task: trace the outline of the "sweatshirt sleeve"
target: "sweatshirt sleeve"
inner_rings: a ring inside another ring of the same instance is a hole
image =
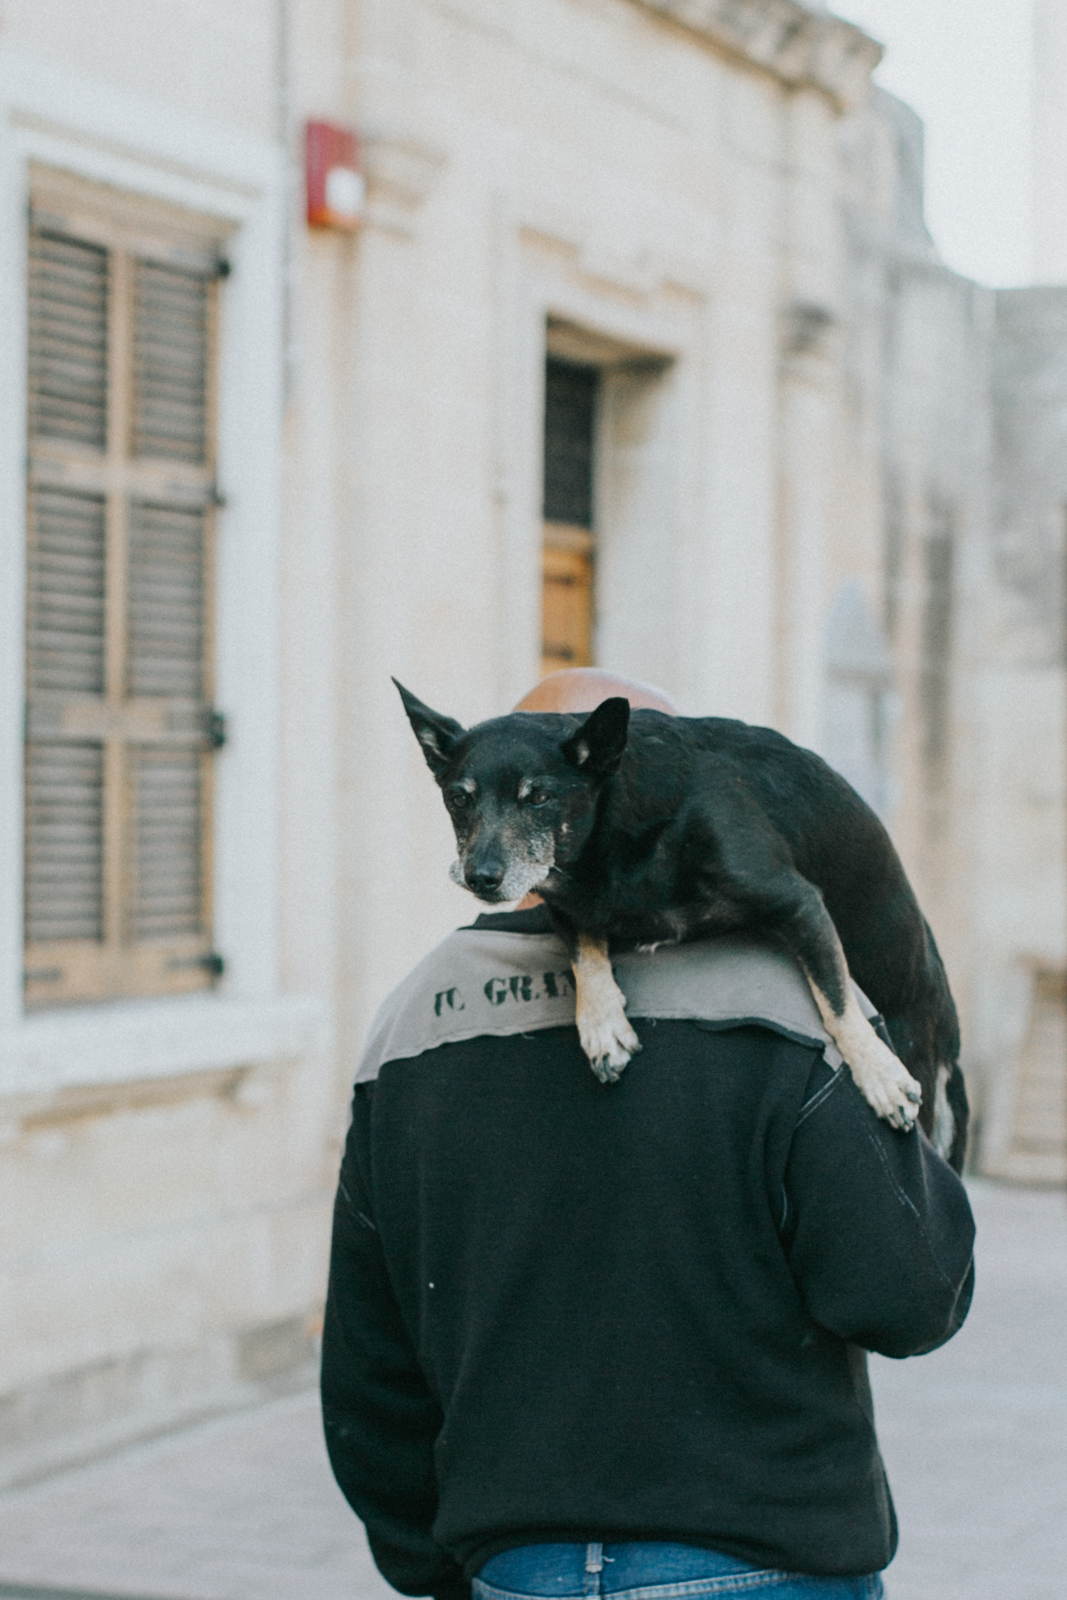
[[[438,1504],[433,1449],[443,1419],[421,1370],[390,1285],[374,1215],[365,1165],[374,1085],[357,1087],[335,1203],[330,1271],[323,1334],[321,1386],[325,1437],[333,1474],[350,1505],[365,1524],[374,1560],[389,1583],[404,1595],[434,1595],[439,1600],[467,1600],[471,1589],[458,1563],[434,1541],[431,1530]]]
[[[866,1349],[897,1358],[924,1353],[944,1343],[960,1328],[969,1308],[974,1284],[973,1249],[974,1225],[964,1186],[920,1129],[899,1133],[875,1115],[845,1067],[832,1074],[821,1061],[814,1071],[794,1133],[785,1178],[787,1208],[784,1238],[791,1266],[810,1316],[821,1326]]]

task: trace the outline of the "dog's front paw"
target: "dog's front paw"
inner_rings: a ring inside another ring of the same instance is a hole
[[[606,941],[586,935],[579,935],[573,964],[576,993],[576,1022],[582,1047],[599,1081],[603,1083],[615,1082],[633,1054],[641,1049],[640,1042],[625,1013],[625,999],[613,976]]]
[[[899,1059],[872,1030],[869,1039],[864,1040],[861,1048],[852,1052],[848,1065],[859,1088],[878,1115],[901,1131],[911,1131],[916,1124],[922,1097],[921,1088]]]
[[[578,1023],[580,1041],[594,1073],[601,1083],[615,1082],[630,1060],[642,1047],[637,1035],[620,1006],[616,1016],[585,1017]]]

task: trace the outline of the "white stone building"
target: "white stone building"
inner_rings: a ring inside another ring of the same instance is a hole
[[[890,820],[945,951],[962,1006],[978,1111],[996,1105],[997,1161],[1018,1160],[1016,1074],[1034,1005],[1063,968],[1063,650],[1046,579],[1025,580],[1046,621],[1026,613],[999,506],[1032,493],[1033,472],[996,418],[1046,411],[1011,362],[1031,335],[1040,302],[998,299],[940,267],[921,220],[921,130],[907,110],[869,86],[879,48],[855,27],[799,0],[115,0],[4,0],[0,74],[0,1382],[7,1480],[289,1380],[308,1358],[323,1286],[331,1192],[351,1076],[365,1024],[394,980],[472,904],[447,882],[448,828],[388,676],[467,722],[508,708],[560,647],[664,686],[689,709],[771,723],[835,760]],[[299,159],[304,121],[351,123],[361,134],[368,204],[356,236],[304,227]],[[1045,509],[1016,525],[1025,569]],[[542,637],[542,597],[568,637]]]

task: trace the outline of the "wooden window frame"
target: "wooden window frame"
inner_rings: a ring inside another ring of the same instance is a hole
[[[138,223],[135,204],[114,208],[65,184],[33,183],[30,193],[34,223],[108,250],[107,442],[105,452],[38,435],[28,439],[27,497],[41,487],[103,496],[105,507],[105,678],[103,695],[37,690],[27,704],[26,740],[81,739],[103,745],[103,938],[35,942],[25,947],[25,1005],[178,994],[210,985],[219,965],[210,948],[213,913],[213,752],[217,723],[209,716],[214,694],[216,465],[218,425],[219,244],[168,222],[159,206],[146,205],[147,221]],[[203,646],[201,694],[195,702],[166,696],[132,696],[127,693],[129,510],[133,502],[192,508],[203,516]],[[200,464],[132,454],[134,284],[137,260],[147,260],[202,274],[207,287],[207,374],[204,459]],[[138,748],[198,750],[200,774],[200,932],[135,944],[126,927],[133,839],[130,753]]]

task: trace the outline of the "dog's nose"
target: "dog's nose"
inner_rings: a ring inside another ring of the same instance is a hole
[[[502,866],[491,863],[476,869],[467,870],[466,880],[469,887],[475,894],[482,897],[494,894],[498,891],[503,881],[504,871]]]

